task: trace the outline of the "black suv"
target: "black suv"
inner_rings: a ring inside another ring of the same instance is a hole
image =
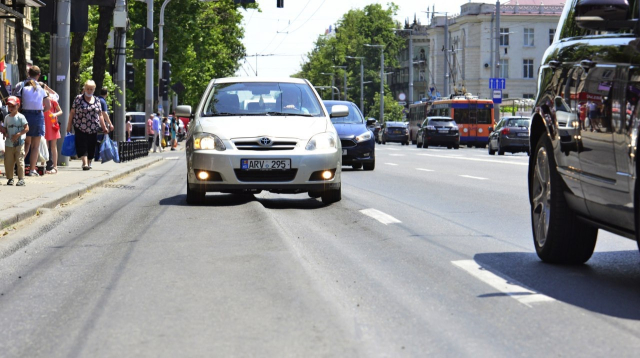
[[[532,225],[535,248],[542,261],[558,263],[582,263],[587,261],[593,253],[599,229],[604,229],[637,241],[640,228],[640,197],[637,154],[640,123],[640,28],[638,24],[638,0],[567,0],[554,40],[542,59],[539,75],[536,104],[530,127],[530,155],[528,178]]]

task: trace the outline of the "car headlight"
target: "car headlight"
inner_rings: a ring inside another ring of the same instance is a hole
[[[359,135],[355,137],[356,142],[360,143],[361,142],[367,141],[372,139],[372,135],[370,131],[366,131],[366,132]]]
[[[310,139],[305,148],[307,150],[326,149],[333,148],[337,148],[337,142],[333,134],[328,132],[323,132],[325,133],[320,133],[315,135]]]
[[[226,150],[225,146],[221,139],[217,136],[213,134],[207,133],[195,133],[194,136],[194,150],[210,150],[214,149],[220,151]]]

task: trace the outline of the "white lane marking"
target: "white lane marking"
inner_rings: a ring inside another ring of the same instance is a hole
[[[373,218],[386,225],[391,224],[397,223],[401,223],[401,221],[385,213],[375,209],[371,208],[370,209],[366,209],[360,210],[361,213],[368,216]]]
[[[178,157],[166,157],[163,159],[168,160],[177,160],[180,158]]]
[[[416,168],[416,170],[431,172],[435,171],[434,170],[421,168]]]
[[[384,163],[387,165],[396,166],[399,164],[391,163]]]
[[[488,180],[488,178],[472,176],[468,175],[460,175],[460,177],[471,178],[471,179],[484,180]]]
[[[398,151],[401,149],[395,148],[386,148],[386,149],[394,151]]]
[[[505,164],[518,165],[527,166],[530,164],[526,163],[520,163],[507,161],[495,160],[485,159],[481,159],[462,157],[449,155],[447,156],[442,155],[424,154],[417,154],[417,155],[434,157],[443,158],[459,159],[466,160],[483,162],[498,163]]]
[[[389,156],[405,156],[405,154],[389,154]]]
[[[530,303],[545,302],[550,302],[555,301],[555,299],[531,290],[514,283],[513,280],[503,278],[489,271],[481,266],[473,260],[460,260],[458,261],[452,261],[452,263],[466,271],[470,274],[505,294],[515,299],[525,305],[531,307]]]

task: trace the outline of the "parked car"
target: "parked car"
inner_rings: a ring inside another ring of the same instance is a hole
[[[382,126],[380,133],[380,140],[382,144],[386,144],[388,142],[395,142],[400,143],[403,145],[409,145],[409,135],[408,130],[407,123],[403,122],[385,122]]]
[[[337,131],[331,122],[331,118],[345,117],[350,113],[346,105],[332,105],[330,116],[317,93],[307,80],[292,78],[273,79],[253,78],[223,78],[210,81],[196,109],[186,142],[187,172],[187,204],[202,203],[207,192],[244,193],[255,193],[265,190],[275,193],[307,193],[311,197],[321,197],[324,204],[341,201],[341,181],[342,151]],[[262,96],[275,98],[275,105],[248,109],[241,105],[241,100],[258,99]],[[189,117],[193,114],[191,106],[176,107],[176,114],[180,117]]]
[[[332,122],[338,133],[340,139],[342,150],[342,165],[350,165],[355,169],[374,170],[375,166],[375,142],[373,132],[371,128],[375,123],[375,119],[370,118],[366,120],[355,103],[344,101],[326,101],[323,103],[331,115],[331,108],[337,105],[345,105],[349,110],[349,115],[345,117],[335,117],[331,118]]]
[[[146,120],[146,112],[126,112],[125,116],[130,116],[131,118],[132,129],[131,136],[131,140],[145,140]]]
[[[508,116],[503,118],[497,123],[495,128],[489,128],[490,133],[488,147],[488,153],[493,156],[497,151],[499,155],[504,155],[505,152],[517,153],[522,152],[530,153],[529,148],[529,132],[530,118],[518,116]]]
[[[537,255],[545,262],[569,264],[585,263],[593,254],[599,228],[638,241],[640,230],[640,183],[638,179],[638,147],[640,83],[640,54],[638,44],[638,7],[629,7],[636,2],[600,0],[567,0],[553,42],[543,56],[538,76],[536,105],[531,121],[528,181],[533,237]],[[565,112],[562,119],[568,123],[560,123],[558,112]]]
[[[459,150],[460,142],[460,136],[459,129],[455,121],[451,117],[431,116],[433,117],[428,117],[420,124],[418,124],[418,131],[416,136],[417,148],[427,148],[434,145],[445,146],[449,149],[454,148]]]
[[[377,120],[374,125],[374,129],[373,130],[375,142],[378,144],[381,144],[380,137],[381,125]],[[368,118],[371,119],[373,118]]]

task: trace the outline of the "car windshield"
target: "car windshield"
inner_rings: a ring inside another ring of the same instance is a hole
[[[131,118],[131,123],[145,123],[145,115],[129,115]]]
[[[271,82],[240,82],[236,83],[226,83],[216,84],[207,96],[203,111],[202,116],[279,116],[279,115],[312,117],[323,116],[323,112],[315,94],[307,84]]]
[[[511,120],[510,118],[506,124],[507,127],[524,127],[528,128],[530,123],[529,119],[521,118],[512,118]]]
[[[341,103],[337,102],[325,102],[325,106],[331,114],[331,109],[333,105],[346,105],[349,110],[349,115],[345,117],[339,117],[331,118],[332,123],[337,124],[359,124],[364,123],[364,118],[358,109],[354,106],[350,104]]]
[[[434,120],[430,120],[429,123],[429,125],[441,127],[445,126],[447,127],[454,126],[457,124],[453,121]]]

